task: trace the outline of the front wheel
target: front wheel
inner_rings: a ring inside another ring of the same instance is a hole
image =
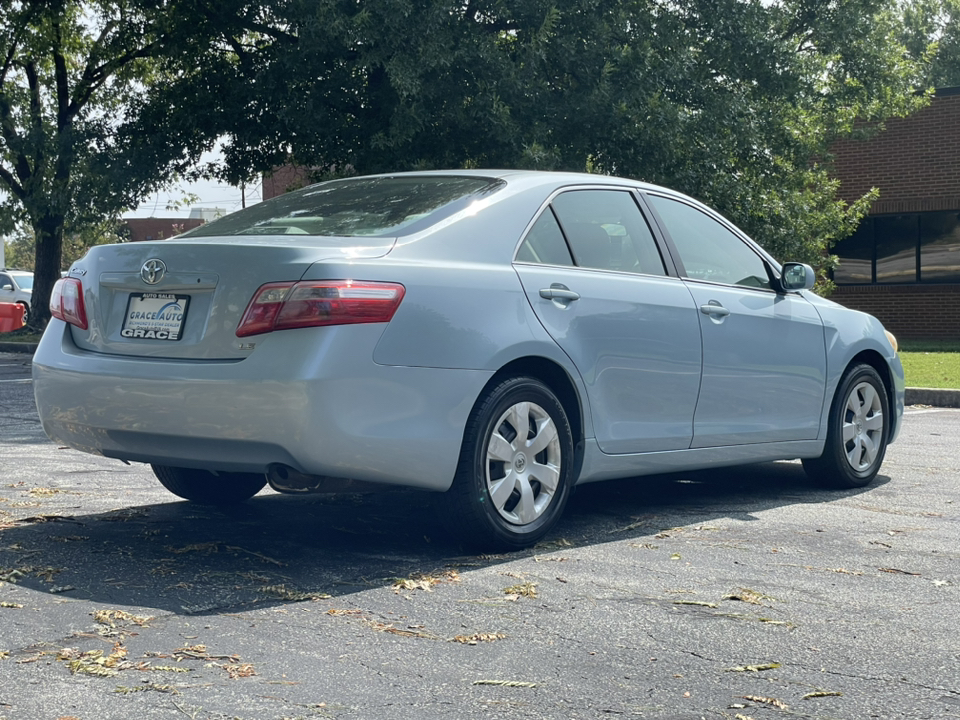
[[[883,381],[872,366],[861,364],[850,368],[840,383],[830,411],[826,443],[822,457],[802,460],[805,471],[811,478],[828,486],[839,488],[854,488],[867,486],[877,474],[884,458],[888,434],[886,412],[889,407],[887,394]]]
[[[469,544],[482,549],[513,550],[533,545],[551,530],[562,513],[575,478],[571,477],[574,455],[572,431],[564,408],[552,391],[539,380],[528,377],[515,377],[503,381],[488,390],[478,401],[467,424],[456,476],[452,487],[445,496],[445,519],[450,527]]]
[[[184,499],[203,504],[224,506],[240,503],[256,495],[266,484],[266,476],[262,474],[246,473],[214,473],[204,470],[174,467],[151,464],[153,472],[163,486],[172,493]]]

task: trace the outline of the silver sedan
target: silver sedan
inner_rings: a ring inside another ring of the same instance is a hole
[[[556,524],[574,485],[606,479],[800,457],[813,480],[839,487],[860,487],[872,481],[901,425],[904,381],[894,339],[876,319],[812,294],[813,270],[800,263],[781,265],[724,218],[696,201],[661,187],[605,176],[515,171],[451,171],[352,178],[322,183],[256,205],[169,240],[93,247],[54,288],[51,322],[34,357],[34,386],[42,424],[49,437],[78,449],[126,461],[150,463],[160,483],[182,498],[205,503],[243,502],[269,484],[289,493],[373,489],[399,485],[433,491],[447,508],[441,513],[470,544],[514,549],[536,543]]]

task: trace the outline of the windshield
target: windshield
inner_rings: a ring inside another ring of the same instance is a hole
[[[500,179],[473,176],[402,175],[330,181],[285,194],[191,230],[180,237],[244,235],[379,236],[389,237],[413,234],[429,227],[463,209],[476,200],[496,191],[506,184]]]
[[[21,290],[28,290],[32,291],[34,278],[32,274],[18,275],[13,276],[15,281]]]

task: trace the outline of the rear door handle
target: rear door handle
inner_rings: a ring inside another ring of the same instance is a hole
[[[704,314],[720,318],[728,316],[731,312],[729,310],[718,304],[706,304],[700,306],[700,311]]]
[[[540,289],[539,293],[542,298],[550,300],[568,301],[574,301],[580,299],[580,295],[574,291],[570,290],[564,286],[558,284],[554,284],[549,288]]]

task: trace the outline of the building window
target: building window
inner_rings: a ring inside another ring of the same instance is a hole
[[[960,213],[954,211],[866,217],[856,232],[836,245],[833,250],[840,260],[840,265],[834,272],[834,280],[838,285],[867,284],[960,283]]]

